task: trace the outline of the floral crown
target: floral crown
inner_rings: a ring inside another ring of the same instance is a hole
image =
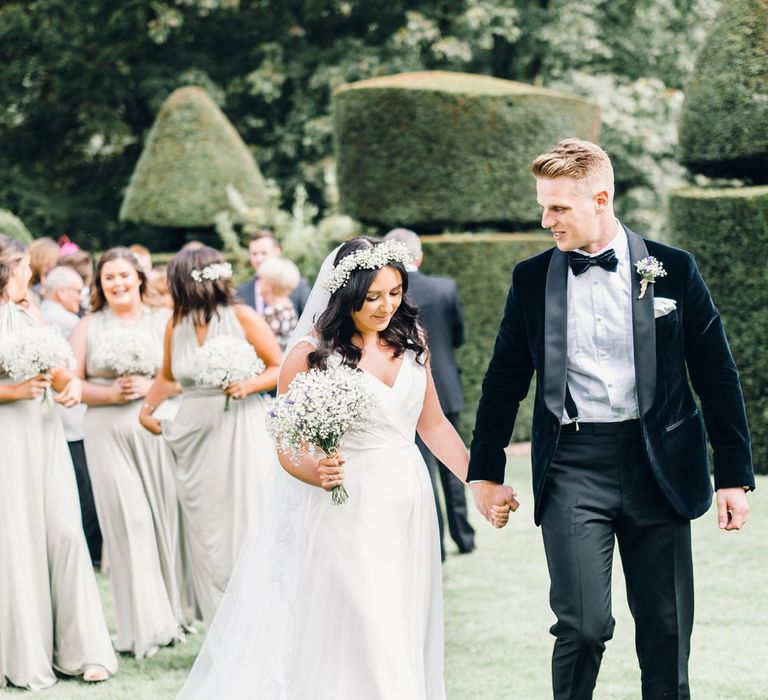
[[[394,240],[389,240],[376,245],[371,248],[359,249],[344,257],[328,274],[321,282],[322,286],[332,294],[345,285],[348,281],[352,272],[357,269],[379,269],[391,263],[399,263],[406,265],[413,262],[413,257],[404,243]]]
[[[200,270],[195,268],[191,272],[191,276],[194,281],[199,282],[206,280],[214,281],[222,278],[229,279],[233,276],[233,270],[232,265],[227,261],[222,263],[214,263],[207,266]]]

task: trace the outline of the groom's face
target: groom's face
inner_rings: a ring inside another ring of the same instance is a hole
[[[537,178],[537,201],[543,210],[541,224],[543,228],[551,230],[557,247],[564,252],[579,249],[587,250],[601,237],[595,197],[590,194],[590,190],[572,177],[560,177],[558,178]]]

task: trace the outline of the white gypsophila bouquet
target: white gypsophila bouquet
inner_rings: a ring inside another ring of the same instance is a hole
[[[119,376],[138,375],[149,377],[153,376],[162,362],[162,344],[148,333],[143,330],[116,328],[102,334],[93,355],[93,361],[96,365],[110,369]]]
[[[222,335],[206,341],[203,346],[196,350],[193,359],[192,375],[195,383],[207,386],[217,386],[223,389],[233,382],[252,378],[263,372],[265,368],[264,362],[259,358],[251,344],[245,340],[236,336]],[[225,404],[225,411],[230,409],[230,399],[228,395]]]
[[[26,379],[61,368],[75,369],[75,360],[71,347],[58,328],[52,326],[29,327],[17,333],[0,347],[0,364],[7,374],[14,380]],[[46,397],[47,391],[42,395],[43,401]]]
[[[315,368],[297,374],[290,384],[286,393],[278,396],[267,412],[267,428],[274,438],[278,448],[298,458],[312,447],[319,449],[327,456],[336,456],[341,440],[348,432],[365,430],[368,426],[375,408],[375,399],[365,384],[363,373],[359,370],[341,364],[338,368],[322,370]],[[332,489],[332,503],[339,506],[348,500],[348,494],[343,484]]]

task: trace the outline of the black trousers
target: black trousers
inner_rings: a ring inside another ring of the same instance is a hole
[[[637,655],[641,671],[643,700],[671,699],[686,700],[690,698],[687,669],[693,618],[693,578],[689,522],[678,516],[667,502],[644,459],[638,421],[609,424],[583,424],[577,433],[565,427],[547,476],[542,503],[542,532],[551,581],[550,602],[558,622],[549,630],[556,638],[552,660],[554,700],[588,700],[592,696],[606,642],[613,636],[614,622],[611,612],[611,576],[614,542],[618,541],[630,609],[635,621]]]
[[[441,557],[445,560],[444,541],[444,522],[437,487],[436,472],[439,476],[443,492],[450,536],[456,544],[460,552],[465,553],[471,552],[474,548],[474,536],[475,532],[468,520],[465,488],[465,484],[460,480],[443,464],[432,455],[421,439],[417,435],[417,445],[428,467],[435,497],[440,535]],[[445,414],[450,423],[458,430],[459,418],[459,413]]]
[[[102,536],[98,522],[91,483],[86,460],[83,440],[67,442],[74,467],[79,495],[82,523],[92,563],[96,565],[100,564],[102,549]]]

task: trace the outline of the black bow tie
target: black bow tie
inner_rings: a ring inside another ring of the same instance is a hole
[[[617,271],[618,261],[614,249],[609,249],[599,255],[592,257],[573,251],[568,251],[568,261],[573,274],[577,276],[588,270],[590,266],[598,266],[611,272]]]

